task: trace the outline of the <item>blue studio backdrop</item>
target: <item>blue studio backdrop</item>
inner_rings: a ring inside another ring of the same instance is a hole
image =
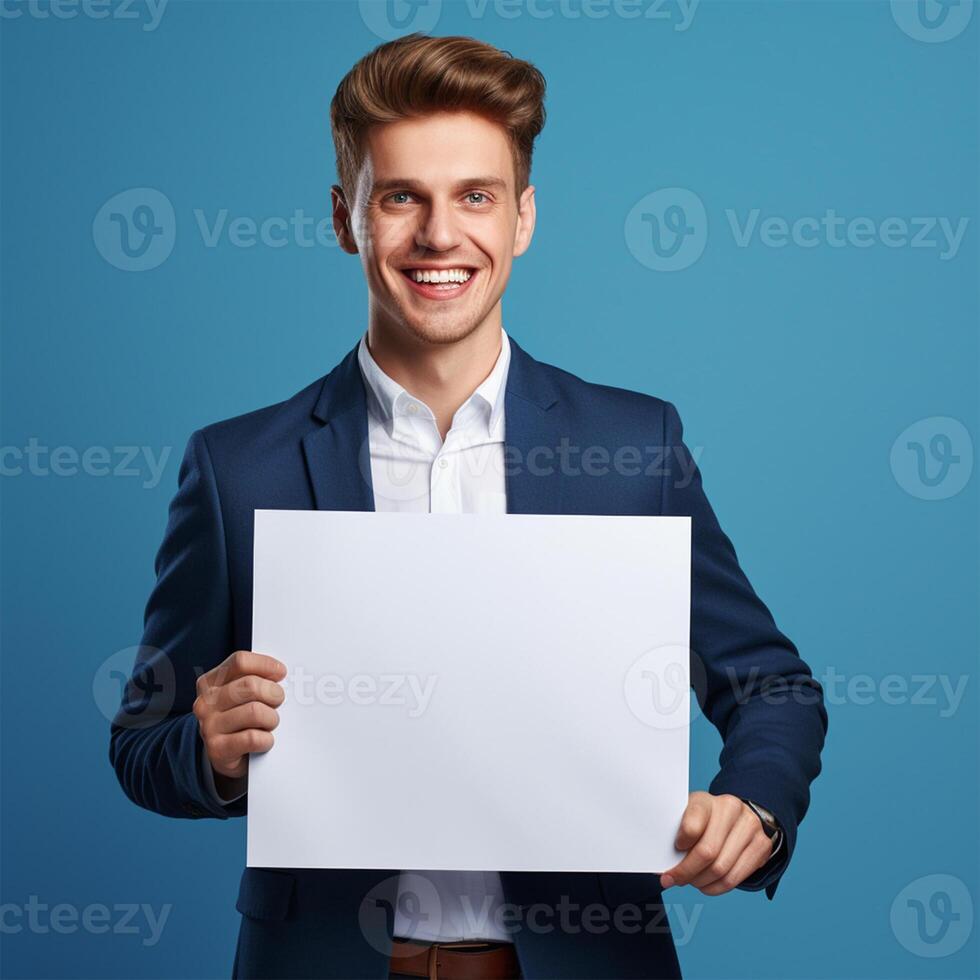
[[[549,80],[548,121],[533,160],[539,223],[530,253],[516,262],[504,309],[504,326],[533,355],[594,381],[654,393],[678,405],[709,496],[750,578],[824,686],[831,723],[823,766],[792,863],[773,902],[756,892],[706,898],[690,887],[664,893],[686,977],[965,977],[977,975],[978,821],[978,511],[974,451],[978,430],[978,20],[973,3],[668,0],[460,0],[456,2],[27,2],[2,2],[2,716],[2,975],[16,977],[216,977],[229,975],[239,918],[233,907],[245,850],[245,821],[168,821],[126,801],[107,760],[109,722],[133,654],[184,443],[196,427],[286,398],[334,366],[365,328],[366,292],[357,260],[338,249],[327,220],[334,165],[327,106],[340,77],[372,46],[410,30],[473,35],[535,62]],[[721,740],[702,716],[692,724],[692,788],[708,787]]]

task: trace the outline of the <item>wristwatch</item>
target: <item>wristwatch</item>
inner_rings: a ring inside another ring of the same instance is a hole
[[[764,808],[750,800],[743,799],[743,802],[759,817],[766,835],[770,840],[772,845],[771,855],[777,852],[782,842],[783,832],[773,814]]]

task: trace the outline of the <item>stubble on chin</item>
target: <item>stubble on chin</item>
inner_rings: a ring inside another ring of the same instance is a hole
[[[465,339],[477,329],[483,320],[470,310],[464,317],[454,317],[450,313],[423,318],[401,309],[401,321],[404,328],[417,340],[430,345],[437,346],[455,343]]]

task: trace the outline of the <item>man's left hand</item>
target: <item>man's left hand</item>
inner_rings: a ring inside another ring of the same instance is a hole
[[[755,812],[736,796],[725,794],[719,796],[698,790],[690,794],[675,843],[676,849],[688,852],[681,862],[661,875],[661,887],[690,884],[706,895],[713,896],[723,894],[733,889],[767,862],[772,852],[772,844]]]

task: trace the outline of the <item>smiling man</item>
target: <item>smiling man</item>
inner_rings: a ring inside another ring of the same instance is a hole
[[[528,250],[535,226],[534,188],[529,182],[533,144],[544,123],[544,80],[535,66],[473,39],[412,36],[380,46],[354,66],[336,90],[331,115],[340,183],[333,188],[334,227],[344,251],[359,256],[369,292],[366,328],[355,347],[330,373],[283,403],[197,431],[189,441],[146,613],[143,646],[111,733],[111,757],[124,790],[138,804],[168,816],[228,818],[246,813],[248,755],[273,749],[286,665],[251,649],[253,511],[259,508],[445,512],[683,515],[692,517],[692,672],[702,708],[725,740],[719,770],[707,790],[692,793],[676,834],[684,859],[663,874],[556,874],[479,871],[244,869],[237,903],[242,919],[234,970],[237,977],[440,977],[451,980],[533,977],[675,977],[681,975],[662,899],[664,888],[689,884],[708,896],[765,889],[771,899],[793,853],[828,726],[821,688],[747,580],[707,501],[675,407],[652,396],[589,383],[529,356],[503,328],[502,301],[514,259]],[[413,570],[379,569],[378,589],[364,596],[364,617],[384,614],[384,592]],[[420,779],[446,798],[446,821],[452,821],[451,777],[415,760]],[[569,447],[599,449],[607,465],[596,469],[570,460]],[[431,607],[418,614],[438,618],[438,582]],[[637,457],[656,446],[654,467]],[[391,800],[391,821],[398,822],[400,800]]]

